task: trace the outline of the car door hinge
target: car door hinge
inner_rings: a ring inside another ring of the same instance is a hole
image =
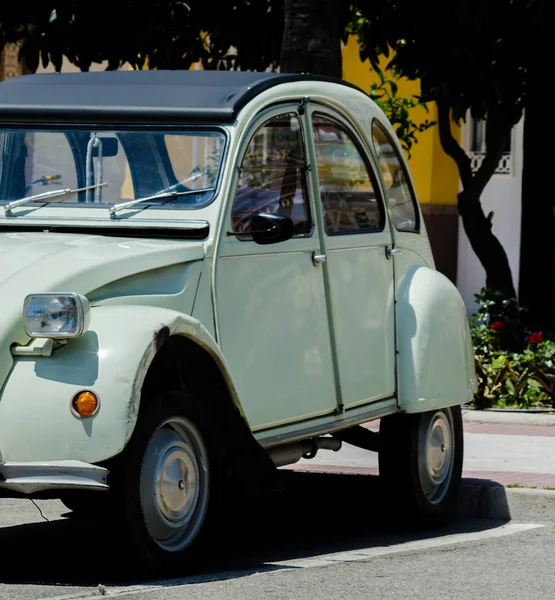
[[[310,102],[310,97],[306,96],[300,102],[297,110],[299,114],[299,115],[303,115],[305,111],[305,105],[309,103],[307,102]]]

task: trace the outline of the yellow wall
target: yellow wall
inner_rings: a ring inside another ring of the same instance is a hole
[[[439,139],[437,125],[420,134],[417,134],[418,143],[412,146],[409,163],[420,203],[444,205],[452,205],[456,204],[459,182],[458,171],[453,160],[443,152]],[[380,81],[371,69],[369,61],[361,62],[356,38],[351,37],[343,50],[343,78],[369,93],[371,83]],[[437,120],[437,112],[435,103],[430,103],[428,112],[418,106],[414,108],[412,118],[416,121]],[[406,80],[399,80],[399,94],[407,97],[418,94],[420,90],[419,83]],[[459,127],[454,127],[454,135],[459,138],[460,132]]]

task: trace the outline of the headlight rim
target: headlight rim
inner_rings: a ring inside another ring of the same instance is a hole
[[[27,294],[24,300],[23,307],[23,318],[25,331],[28,337],[35,339],[45,339],[64,340],[77,338],[83,335],[88,329],[90,318],[90,305],[88,299],[84,295],[74,292],[41,292]],[[27,312],[28,306],[31,300],[38,297],[47,297],[51,298],[62,297],[67,297],[74,298],[77,310],[77,318],[78,328],[73,332],[57,332],[45,333],[33,331],[28,325]]]

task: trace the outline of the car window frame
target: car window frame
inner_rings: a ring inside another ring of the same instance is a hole
[[[310,222],[310,228],[306,233],[293,235],[290,239],[295,240],[312,238],[316,230],[317,220],[314,203],[316,199],[312,197],[310,186],[310,169],[308,156],[308,140],[302,116],[298,110],[298,105],[288,102],[270,108],[257,114],[250,123],[246,131],[247,135],[242,134],[243,139],[237,153],[237,158],[234,175],[234,180],[230,188],[228,207],[226,211],[226,224],[233,231],[233,209],[239,187],[240,171],[247,152],[254,137],[265,124],[281,116],[292,115],[298,120],[305,163],[305,173],[304,171],[306,193]],[[241,234],[234,233],[234,238],[243,243],[248,242],[256,244],[249,233]],[[280,245],[290,240],[286,240],[276,245]]]
[[[362,235],[382,233],[387,229],[389,215],[383,195],[380,173],[374,164],[376,161],[371,149],[364,142],[364,137],[358,131],[355,125],[341,113],[336,112],[325,105],[316,105],[311,114],[311,122],[310,120],[312,141],[316,150],[316,144],[313,129],[313,118],[320,115],[339,125],[351,139],[360,155],[366,167],[376,198],[380,214],[380,227],[372,230],[339,232],[330,234],[326,231],[325,222],[322,223],[323,231],[326,236],[331,238],[345,236]],[[318,164],[316,163],[314,167],[319,184]],[[318,200],[321,204],[322,212],[324,207],[323,206],[321,196],[318,191]]]
[[[380,167],[379,172],[380,181],[383,187],[389,218],[395,231],[399,233],[421,234],[422,230],[422,219],[418,200],[408,165],[405,157],[396,140],[378,118],[373,117],[370,124],[372,144],[372,150],[375,155],[375,159]],[[388,189],[383,176],[380,161],[374,146],[374,126],[377,124],[391,145],[399,159],[399,163],[405,177],[405,181],[409,189],[414,210],[415,216],[415,229],[408,229],[398,228],[391,214],[388,193]]]

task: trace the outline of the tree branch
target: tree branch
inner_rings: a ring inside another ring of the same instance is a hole
[[[461,147],[452,134],[451,128],[450,107],[444,92],[442,90],[438,95],[436,101],[438,108],[438,126],[440,141],[444,152],[452,158],[457,165],[462,183],[465,190],[472,182],[472,178],[471,163],[470,159]]]

